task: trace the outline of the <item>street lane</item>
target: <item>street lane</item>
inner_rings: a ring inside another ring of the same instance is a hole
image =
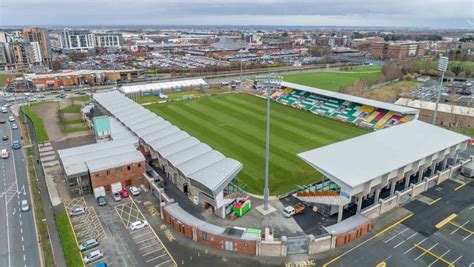
[[[11,113],[2,113],[7,122],[0,125],[0,130],[1,136],[8,135],[10,140],[2,142],[2,147],[8,149],[10,158],[2,159],[2,169],[3,191],[2,202],[3,206],[0,210],[0,215],[5,226],[0,233],[4,234],[6,240],[2,240],[0,251],[1,259],[1,266],[40,266],[40,261],[33,215],[26,168],[25,156],[22,149],[12,150],[11,143],[15,140],[21,140],[21,133],[20,129],[12,130],[11,125],[18,122],[9,122],[8,117]],[[30,206],[30,211],[24,212],[21,211],[21,200],[27,199]],[[3,100],[0,104],[4,105]]]

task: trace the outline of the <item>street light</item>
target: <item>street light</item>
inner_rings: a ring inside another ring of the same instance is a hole
[[[441,73],[441,77],[440,81],[439,88],[436,101],[436,104],[433,116],[432,124],[435,125],[436,123],[437,113],[441,95],[442,85],[444,79],[444,75],[447,69],[449,60],[448,57],[441,56],[439,60],[438,69]]]
[[[264,210],[268,210],[269,193],[268,182],[269,176],[269,155],[270,133],[270,99],[272,88],[280,86],[283,78],[274,74],[265,74],[267,75],[256,76],[257,86],[260,86],[266,89],[267,93],[267,101],[266,124],[266,143],[265,166],[265,177],[264,198]]]

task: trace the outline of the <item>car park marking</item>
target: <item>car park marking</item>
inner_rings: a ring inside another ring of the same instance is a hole
[[[395,238],[400,235],[404,232],[408,230],[408,228],[405,228],[405,229],[399,232],[390,238],[384,241],[384,243],[388,243],[389,242]]]
[[[461,229],[468,233],[472,235],[474,232],[474,231],[472,231],[464,227],[464,225],[458,225],[458,224],[451,221],[448,223],[458,228],[459,229]]]
[[[417,248],[423,251],[423,253],[415,259],[415,261],[420,257],[423,255],[428,254],[432,256],[446,264],[451,267],[454,267],[454,264],[446,260],[440,256],[430,250],[433,248],[437,245],[439,244],[437,243],[434,245],[429,249],[427,249],[419,245],[413,245]]]
[[[158,252],[164,248],[160,248],[155,250],[142,254],[144,256],[149,255],[153,253]]]
[[[434,205],[435,204],[442,199],[442,197],[438,197],[438,198],[430,202],[428,205]]]
[[[388,231],[399,224],[408,219],[412,216],[414,215],[412,214],[410,214],[408,215],[391,225],[382,230],[375,235],[376,237],[381,235]]]
[[[423,240],[416,244],[406,251],[405,250],[404,254],[410,253],[409,252],[415,248],[415,245],[419,245],[428,239],[426,238],[423,239]]]
[[[456,215],[458,214],[452,214],[450,215],[441,221],[437,224],[434,226],[438,229],[442,228],[444,226],[449,222],[458,216]]]
[[[452,235],[460,229],[462,229],[458,227],[449,234]],[[470,222],[469,220],[467,221],[461,225],[463,227]]]
[[[159,243],[160,242],[155,242],[153,243],[152,243],[146,246],[139,248],[139,250],[141,250],[155,245]]]
[[[464,183],[460,185],[453,190],[456,191],[460,189],[466,185],[465,183]]]
[[[440,254],[440,258],[442,258],[446,255],[452,250],[450,249],[448,250],[441,255]],[[428,266],[430,267],[434,264],[440,260],[437,258]]]
[[[164,254],[159,256],[158,256],[154,258],[147,260],[146,263],[153,261],[157,259],[168,255],[169,254]]]

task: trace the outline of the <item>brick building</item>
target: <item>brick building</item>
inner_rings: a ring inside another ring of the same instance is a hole
[[[416,42],[379,42],[371,44],[371,49],[372,57],[376,59],[402,59],[408,57],[419,57],[424,56],[426,49],[428,45],[426,43]]]
[[[110,190],[110,184],[117,182],[121,182],[123,186],[142,184],[145,182],[143,175],[145,171],[145,158],[142,153],[137,150],[131,139],[126,140],[110,141],[71,148],[57,151],[64,171],[69,192],[74,196],[88,194],[92,193],[93,189],[100,186],[104,186],[107,192]]]

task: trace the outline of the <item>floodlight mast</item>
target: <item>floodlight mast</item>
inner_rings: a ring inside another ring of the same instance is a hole
[[[270,100],[272,89],[280,87],[282,82],[283,78],[274,74],[266,74],[268,75],[256,76],[257,86],[261,86],[266,89],[267,95],[267,99],[266,122],[266,142],[265,165],[265,175],[264,196],[264,210],[268,210],[269,194],[269,156],[270,134]]]

